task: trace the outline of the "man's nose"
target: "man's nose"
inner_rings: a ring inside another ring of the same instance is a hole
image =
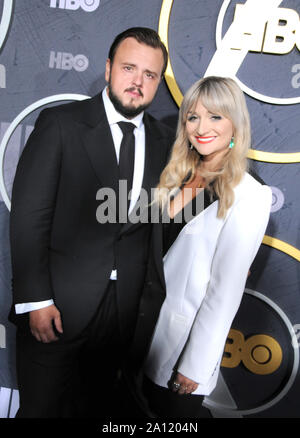
[[[138,87],[142,87],[143,85],[143,72],[137,71],[136,70],[133,80],[134,85]]]

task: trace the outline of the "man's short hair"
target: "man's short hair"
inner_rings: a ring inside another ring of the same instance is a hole
[[[166,69],[168,61],[168,53],[166,48],[156,31],[152,29],[143,27],[134,27],[126,30],[116,36],[109,50],[108,58],[110,59],[111,64],[112,64],[117,49],[121,42],[130,37],[135,39],[139,43],[147,45],[153,48],[158,48],[162,50],[164,62],[162,72],[162,77]]]

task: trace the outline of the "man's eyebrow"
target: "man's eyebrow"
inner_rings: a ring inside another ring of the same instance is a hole
[[[134,67],[136,67],[136,64],[135,64],[128,62],[123,62],[120,64]]]

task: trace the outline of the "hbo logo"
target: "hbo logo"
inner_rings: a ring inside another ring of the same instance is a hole
[[[92,12],[96,10],[99,6],[100,2],[100,0],[50,0],[50,7],[53,8],[57,8],[71,10],[76,10],[80,8],[81,7],[84,11],[88,12]]]
[[[79,72],[85,71],[88,68],[89,62],[88,58],[84,55],[80,54],[74,56],[70,53],[58,52],[51,51],[50,53],[49,68],[53,68],[65,70],[71,70],[72,68]]]
[[[224,354],[221,365],[228,368],[235,368],[242,362],[247,369],[253,373],[263,375],[271,374],[277,370],[281,364],[283,356],[281,347],[277,341],[273,337],[266,335],[254,335],[245,340],[243,333],[235,329],[231,329],[224,349]]]

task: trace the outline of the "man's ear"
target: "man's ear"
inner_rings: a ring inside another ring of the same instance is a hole
[[[111,63],[109,57],[106,61],[105,72],[105,78],[106,82],[109,82],[110,74]]]

